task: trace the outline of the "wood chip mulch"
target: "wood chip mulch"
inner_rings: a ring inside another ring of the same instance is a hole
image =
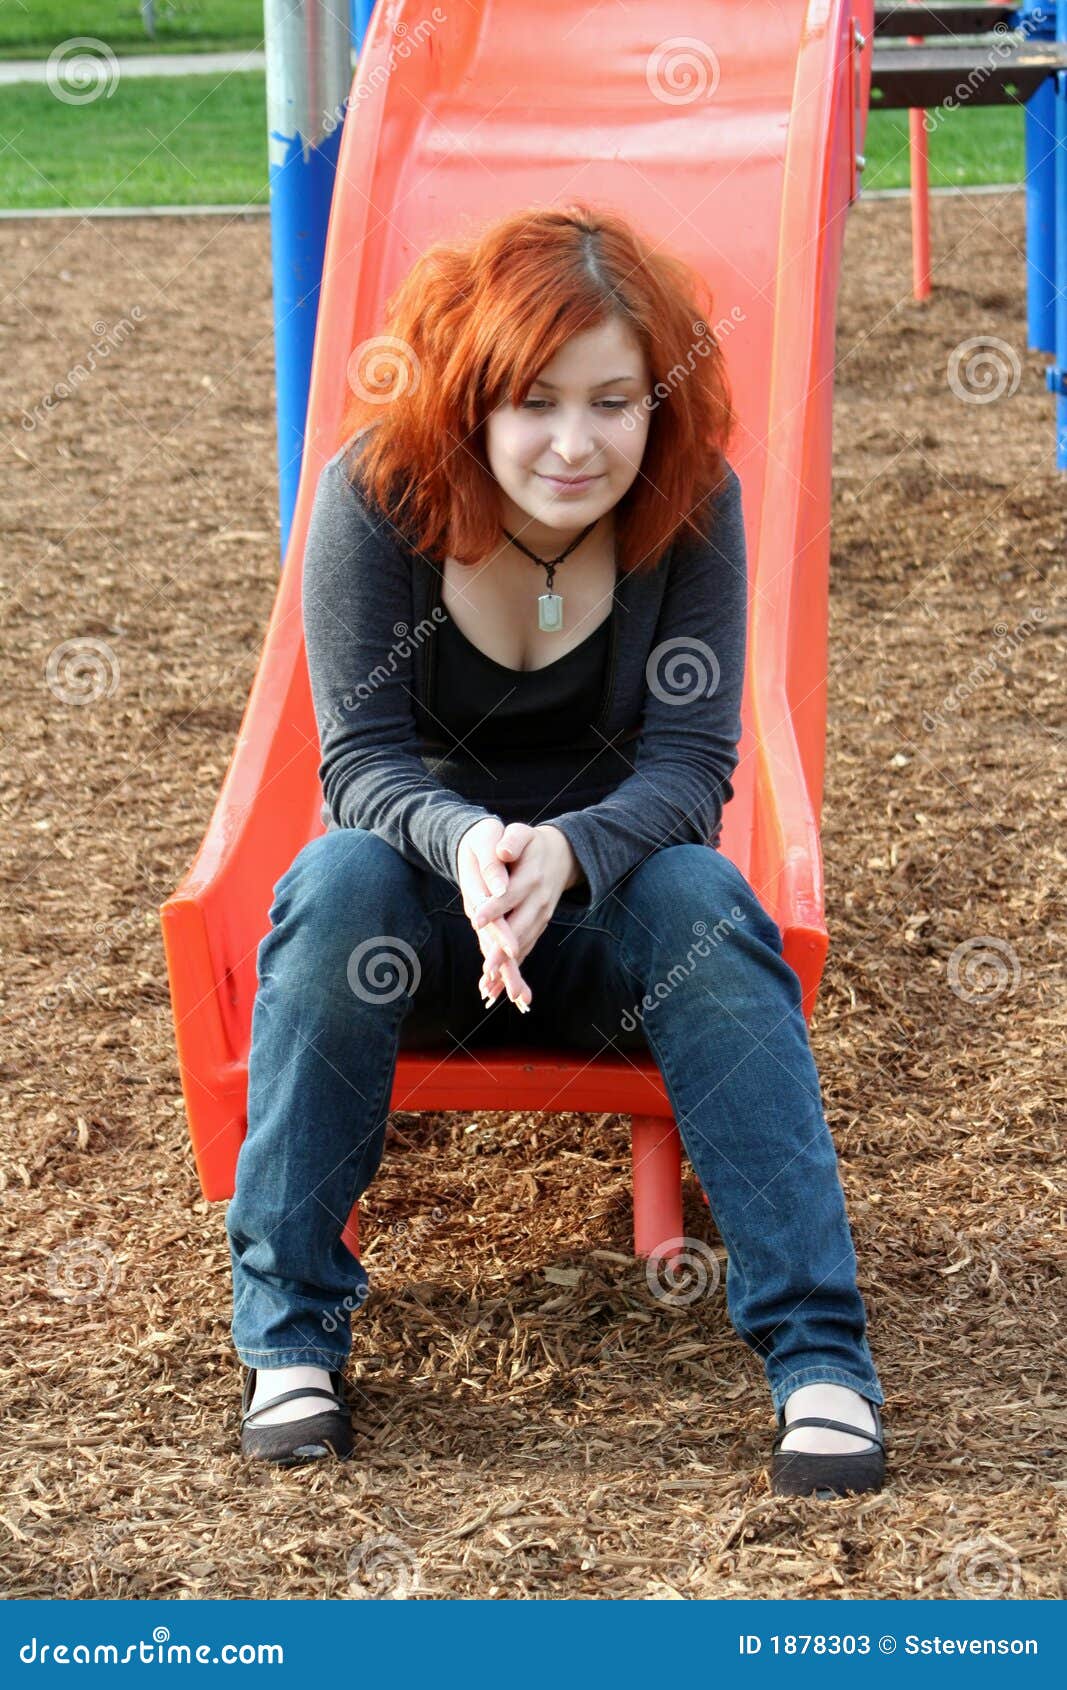
[[[860,202],[849,221],[839,308],[829,730],[823,827],[831,950],[811,1033],[849,1205],[891,1442],[891,1482],[880,1495],[824,1502],[770,1496],[766,1468],[774,1422],[761,1368],[729,1328],[721,1292],[675,1307],[653,1294],[631,1252],[627,1122],[618,1116],[394,1115],[383,1168],[363,1205],[365,1256],[374,1283],[349,1370],[360,1404],[358,1458],[346,1468],[249,1471],[236,1452],[240,1368],[231,1346],[225,1210],[200,1198],[180,1096],[158,911],[194,855],[232,749],[278,581],[269,230],[264,219],[9,223],[4,236],[4,436],[2,907],[4,1369],[0,1554],[4,1594],[21,1597],[1061,1597],[1064,1593],[1064,958],[1063,599],[1067,509],[1041,355],[1026,350],[1024,196],[1008,194],[934,204],[935,294],[925,306],[911,300],[907,204]],[[65,640],[102,640],[116,658],[113,690],[89,704],[61,701],[51,685]],[[1008,383],[1001,398],[959,398],[948,373],[955,349],[974,336]],[[41,402],[123,316],[133,327],[53,406]],[[690,1173],[686,1227],[722,1251]]]

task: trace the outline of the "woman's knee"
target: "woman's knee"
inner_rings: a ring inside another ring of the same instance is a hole
[[[646,987],[644,1008],[668,996],[674,1006],[695,994],[703,1012],[711,999],[725,1006],[736,1020],[781,1019],[775,992],[785,991],[791,1006],[799,1006],[800,981],[783,956],[783,934],[737,866],[714,848],[692,844],[666,847],[643,863],[633,877],[622,948]]]
[[[418,871],[381,837],[362,829],[335,829],[318,836],[305,845],[275,885],[269,931],[260,945],[260,965],[278,967],[282,959],[310,993],[378,1003],[417,988],[419,972],[417,949],[428,925],[418,887]]]
[[[326,930],[334,932],[339,925],[347,931],[355,924],[374,922],[408,906],[418,908],[418,870],[380,836],[364,829],[338,828],[315,837],[301,849],[275,885],[271,918],[294,911]]]
[[[626,883],[636,918],[648,922],[655,932],[667,928],[676,943],[684,935],[689,941],[705,939],[719,945],[734,932],[752,932],[781,954],[782,936],[779,927],[766,910],[751,885],[730,858],[710,846],[691,843],[666,846],[646,858]]]

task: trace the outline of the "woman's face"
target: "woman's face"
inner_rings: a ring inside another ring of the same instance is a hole
[[[501,490],[501,521],[530,547],[551,546],[569,538],[613,508],[632,485],[639,471],[648,432],[650,374],[645,356],[629,328],[616,317],[572,336],[540,372],[521,405],[502,404],[487,417],[486,447],[489,464]],[[570,488],[562,483],[581,477],[589,478]]]

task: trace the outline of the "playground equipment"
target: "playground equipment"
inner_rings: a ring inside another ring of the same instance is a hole
[[[281,557],[285,559],[300,477],[308,395],[327,228],[352,75],[351,58],[364,39],[373,10],[373,0],[263,0],[270,197]]]
[[[264,0],[264,25],[271,227],[277,429],[282,558],[286,555],[302,465],[307,399],[319,301],[323,255],[351,75],[350,50],[353,29],[348,0],[329,0],[326,4],[293,5],[291,0]]]
[[[1058,465],[1067,469],[1067,208],[1067,158],[1067,0],[1023,0],[1016,6],[978,0],[975,4],[894,0],[874,7],[875,42],[870,81],[872,102],[909,112],[914,298],[926,299],[931,291],[929,171],[927,154],[929,109],[951,105],[1024,104],[1026,135],[1028,337],[1031,348],[1055,355],[1046,378],[1057,402]],[[264,0],[266,47],[281,553],[285,558],[300,476],[307,402],[325,240],[351,73],[351,50],[360,48],[373,16],[373,0]],[[395,7],[388,9],[386,28],[394,28],[393,54],[407,45]]]
[[[1018,6],[995,4],[904,4],[874,6],[875,44],[871,75],[871,100],[881,108],[909,110],[913,245],[913,295],[920,300],[931,292],[929,205],[926,116],[929,109],[953,104],[966,108],[996,104],[1024,104],[1026,125],[1028,338],[1031,348],[1054,355],[1045,380],[1056,397],[1057,466],[1067,470],[1067,0],[1025,0]],[[908,45],[885,45],[906,36]]]
[[[273,887],[306,842],[321,831],[318,745],[302,633],[300,571],[317,475],[339,443],[350,352],[380,331],[384,300],[427,244],[526,205],[578,198],[624,210],[646,235],[677,252],[710,280],[741,427],[729,454],[742,482],[751,577],[748,667],[735,795],[725,812],[721,847],[747,877],[779,926],[810,1019],[827,949],[819,833],[824,758],[833,360],[836,296],[846,214],[856,195],[870,72],[871,6],[846,0],[777,0],[753,30],[751,10],[724,0],[660,0],[656,7],[576,8],[567,0],[473,0],[430,27],[424,10],[399,0],[374,12],[349,100],[327,240],[298,495],[280,583],[237,742],[199,852],[161,914],[183,1092],[202,1191],[210,1200],[231,1196],[244,1119],[257,946],[267,929]],[[502,1047],[494,1052],[400,1051],[389,1107],[408,1110],[608,1110],[632,1117],[635,1253],[657,1256],[682,1235],[680,1146],[665,1085],[652,1057]],[[355,1208],[343,1234],[350,1251],[359,1251]]]

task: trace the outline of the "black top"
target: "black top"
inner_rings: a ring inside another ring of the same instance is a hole
[[[539,668],[521,672],[502,665],[475,646],[446,612],[438,627],[433,710],[441,731],[472,753],[569,745],[582,742],[591,723],[599,717],[603,701],[611,617],[605,618],[591,634],[560,657]]]
[[[342,445],[320,473],[302,568],[301,597],[308,671],[321,751],[322,820],[325,828],[360,827],[383,837],[408,861],[457,884],[457,846],[466,830],[490,814],[536,825],[550,821],[566,834],[589,882],[588,904],[595,907],[652,851],[681,840],[716,844],[737,758],[746,633],[746,564],[740,479],[728,464],[722,493],[700,513],[699,533],[678,537],[656,569],[621,572],[614,592],[602,712],[584,732],[589,747],[539,747],[475,760],[458,752],[428,707],[444,619],[439,614],[441,572],[435,560],[403,544],[392,517],[366,501],[344,464],[351,446]],[[508,686],[537,687],[557,679],[550,671],[505,676]],[[718,660],[710,688],[703,661],[674,661],[684,650]],[[515,815],[504,812],[505,786],[514,790]],[[514,771],[514,780],[502,783],[489,763]],[[559,678],[584,658],[568,654]]]
[[[618,754],[594,728],[605,710],[614,609],[584,640],[557,659],[538,669],[518,671],[501,664],[473,645],[441,605],[430,672],[429,700],[439,757],[426,763],[447,786],[459,789],[471,781],[481,781],[491,809],[506,822],[522,820],[533,826],[574,805],[583,807],[596,800],[605,777],[604,762],[609,759],[616,783],[625,771]],[[586,894],[574,890],[563,895],[568,901]]]

